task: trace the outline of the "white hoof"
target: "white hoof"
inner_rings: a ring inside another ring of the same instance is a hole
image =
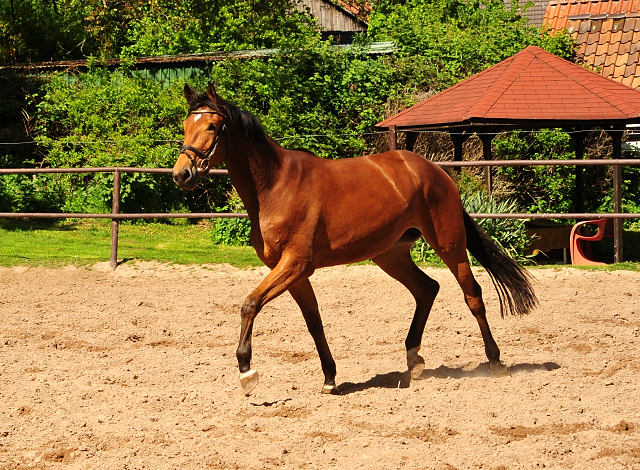
[[[418,346],[407,351],[407,361],[408,369],[410,373],[412,379],[418,379],[422,373],[425,367],[425,362],[423,358],[418,354],[420,347]]]
[[[249,395],[258,384],[259,382],[259,375],[257,371],[253,370],[250,370],[244,373],[240,373],[240,382],[242,391],[245,395]]]
[[[324,384],[322,390],[322,394],[326,394],[339,395],[340,393],[339,388],[335,385],[328,385]]]

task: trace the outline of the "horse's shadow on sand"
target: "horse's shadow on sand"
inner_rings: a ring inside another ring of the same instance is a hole
[[[411,381],[409,371],[399,372],[400,371],[383,374],[379,374],[364,382],[359,383],[345,382],[339,385],[340,392],[344,395],[362,391],[373,388],[408,388]],[[425,369],[420,376],[415,380],[423,380],[431,378],[446,379],[456,379],[482,377],[492,377],[488,361],[471,370],[465,370],[461,368],[451,368],[443,365],[434,369]],[[558,369],[562,366],[554,362],[547,362],[540,364],[531,364],[527,363],[510,365],[509,370],[511,375],[518,375],[528,373],[553,371]]]

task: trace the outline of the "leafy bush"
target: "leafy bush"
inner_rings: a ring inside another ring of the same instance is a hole
[[[172,167],[178,155],[178,147],[181,140],[181,124],[186,114],[181,81],[166,89],[152,80],[142,78],[123,69],[113,72],[97,67],[70,80],[69,75],[56,75],[44,86],[44,94],[38,104],[38,121],[35,131],[43,159],[35,164],[54,167]],[[179,190],[168,176],[139,173],[123,173],[121,183],[121,208],[122,212],[201,211],[224,204],[223,193],[231,187],[227,179],[207,179],[195,193],[187,195]],[[105,212],[110,210],[113,188],[113,174],[73,174],[59,178],[62,203],[60,211]]]
[[[380,0],[376,4],[370,19],[368,35],[377,40],[392,40],[399,46],[401,57],[405,58],[406,66],[413,71],[414,83],[422,88],[442,90],[461,80],[509,57],[530,45],[537,45],[561,57],[570,58],[573,53],[573,41],[569,35],[562,33],[557,34],[545,29],[541,30],[528,24],[528,19],[521,14],[522,8],[515,2],[510,2],[510,8],[501,0],[409,0],[400,4],[393,0]]]
[[[520,204],[533,213],[558,212],[572,212],[575,208],[575,172],[572,166],[531,166],[527,167],[501,167],[496,170],[497,177],[508,181],[510,186],[518,189],[514,197],[518,198]],[[495,152],[495,158],[501,160],[519,159],[544,160],[552,160],[575,159],[575,153],[572,147],[571,137],[564,132],[546,129],[539,132],[531,133],[517,131],[513,133],[499,136],[494,139],[493,144]]]
[[[478,223],[490,237],[496,241],[515,259],[523,261],[529,245],[531,241],[526,232],[526,228],[523,220],[513,219],[479,219]],[[515,213],[522,212],[517,202],[511,199],[501,200],[497,200],[487,196],[486,192],[478,192],[471,194],[462,194],[462,200],[464,208],[470,213]]]
[[[246,246],[250,245],[250,232],[251,228],[249,218],[218,218],[220,219],[215,219],[211,237],[214,244],[233,246]]]
[[[0,177],[0,211],[7,212],[56,212],[64,202],[59,186],[58,178],[53,175],[4,175]]]
[[[233,246],[246,246],[250,245],[250,235],[251,227],[249,218],[219,218],[214,219],[211,237],[214,244],[219,244]],[[234,189],[227,194],[228,206],[221,207],[221,212],[242,213],[246,211],[243,203],[235,189]]]
[[[532,166],[530,167],[502,167],[496,170],[497,177],[510,188],[518,188],[511,195],[531,213],[560,213],[581,212],[580,208],[576,206],[576,171],[574,166]],[[564,131],[555,129],[544,129],[534,133],[516,132],[496,137],[493,141],[496,159],[571,160],[576,158],[572,137]],[[582,178],[583,210],[587,212],[611,212],[613,207],[612,168],[607,166],[583,167]],[[594,159],[611,158],[612,147],[610,138],[605,132],[592,132],[585,135],[579,135],[585,142],[584,157]],[[631,212],[635,210],[640,193],[640,180],[638,170],[633,167],[625,167],[623,171],[623,210]]]
[[[24,0],[18,1],[0,1],[0,63],[79,59],[89,56],[102,57],[138,56],[189,53],[212,51],[278,47],[281,42],[293,38],[311,34],[317,31],[314,18],[297,9],[295,0],[181,0],[165,1],[105,0],[101,2],[93,0]]]

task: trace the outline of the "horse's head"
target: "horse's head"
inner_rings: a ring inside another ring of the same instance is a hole
[[[185,97],[190,107],[190,113],[183,123],[184,129],[184,144],[180,149],[180,154],[173,168],[173,179],[180,188],[188,190],[194,189],[200,177],[206,175],[211,167],[221,164],[226,159],[226,150],[218,148],[218,143],[222,133],[226,128],[225,122],[227,118],[226,110],[217,95],[214,86],[210,83],[206,95],[198,95],[189,85],[185,85],[184,92]]]

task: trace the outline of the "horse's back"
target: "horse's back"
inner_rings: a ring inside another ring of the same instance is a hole
[[[459,199],[457,187],[451,177],[439,166],[415,153],[407,151],[390,151],[382,153],[348,159],[329,161],[324,160],[323,179],[331,179],[327,184],[335,187],[337,194],[362,190],[367,191],[363,187],[375,192],[380,195],[385,192],[393,199],[393,195],[401,195],[405,201],[418,200],[426,202],[430,204],[449,203],[453,200]]]
[[[368,259],[384,251],[399,240],[407,230],[414,228],[430,230],[431,223],[427,221],[433,205],[450,206],[456,212],[457,189],[449,176],[436,165],[413,153],[404,151],[392,151],[383,153],[343,160],[326,160],[307,155],[293,161],[287,171],[288,175],[278,192],[277,219],[269,217],[264,226],[267,243],[271,241],[296,239],[306,245],[312,237],[316,267]],[[283,231],[291,232],[290,236],[283,236]]]

